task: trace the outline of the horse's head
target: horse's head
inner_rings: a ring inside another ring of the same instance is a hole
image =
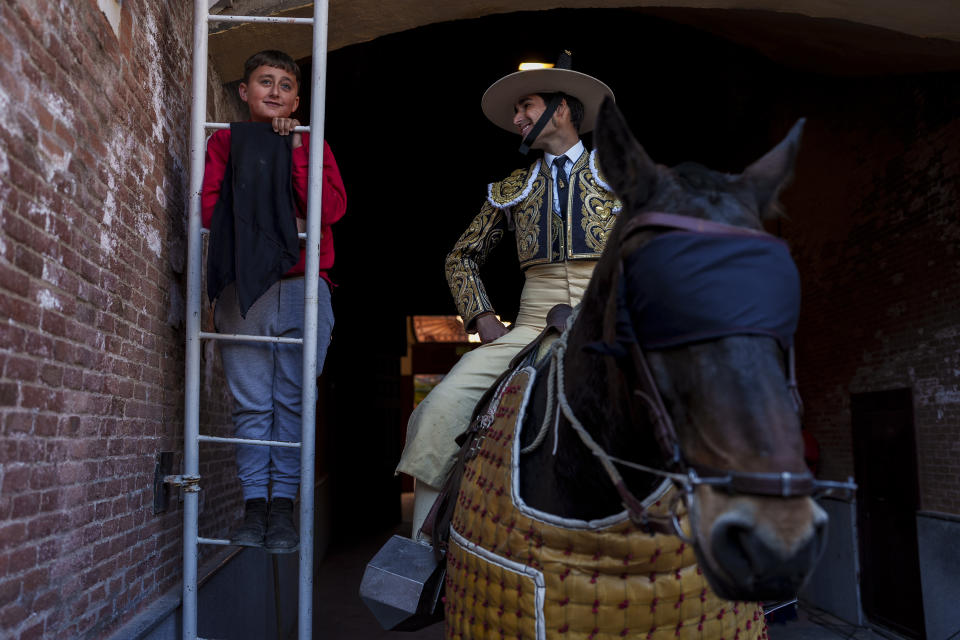
[[[626,310],[634,337],[639,343],[674,429],[685,469],[715,480],[717,484],[694,484],[688,499],[692,537],[703,570],[718,595],[735,600],[775,599],[794,596],[812,570],[823,549],[827,517],[808,493],[783,484],[800,479],[812,483],[804,462],[798,408],[790,383],[788,354],[799,308],[799,282],[790,255],[778,240],[761,232],[763,219],[778,213],[777,194],[791,177],[803,124],[800,120],[782,142],[739,175],[722,174],[688,162],[673,168],[655,164],[633,137],[616,107],[609,101],[602,107],[595,134],[602,170],[624,205],[599,271],[619,272],[611,262],[622,263],[622,284],[617,305],[622,326]],[[631,225],[631,220],[649,212],[660,212],[735,226],[745,232],[715,226],[706,235],[656,224]]]

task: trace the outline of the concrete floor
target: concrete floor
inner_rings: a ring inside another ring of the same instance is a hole
[[[437,624],[417,632],[398,632],[384,631],[358,595],[359,586],[367,563],[390,536],[400,531],[389,530],[330,548],[315,577],[314,626],[314,639],[319,640],[440,640],[443,636],[443,624]]]
[[[314,637],[318,640],[441,640],[443,636],[443,624],[437,624],[417,632],[391,632],[382,630],[374,617],[359,598],[358,591],[360,582],[367,563],[392,534],[409,536],[410,527],[409,517],[411,502],[410,494],[404,494],[403,514],[405,519],[398,527],[336,544],[330,547],[315,578]],[[894,635],[848,624],[824,612],[807,607],[802,604],[798,607],[786,607],[773,615],[769,628],[770,640],[901,640]]]
[[[773,622],[769,623],[769,635],[772,640],[907,640],[889,630],[856,626],[839,619],[826,612],[801,604],[796,610],[797,618],[778,623],[775,616]]]
[[[768,621],[769,636],[771,640],[871,640],[882,638],[875,635],[868,629],[850,625],[824,612],[807,607],[800,603],[788,616],[792,615],[792,619],[784,620],[778,620],[779,616],[771,615]]]
[[[328,550],[315,578],[314,625],[314,639],[319,640],[441,640],[444,636],[443,624],[439,623],[415,632],[400,632],[384,631],[358,595],[360,582],[367,564],[385,542],[395,534],[409,537],[411,528],[412,498],[411,494],[403,494],[403,521],[395,528],[356,538],[346,542],[334,543]]]

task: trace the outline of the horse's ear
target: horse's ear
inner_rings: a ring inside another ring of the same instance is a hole
[[[634,137],[617,106],[610,97],[606,97],[601,105],[597,119],[594,135],[600,162],[600,169],[617,195],[626,202],[636,205],[646,202],[650,197],[656,175],[656,168],[654,163]]]
[[[781,142],[761,158],[749,166],[741,175],[741,180],[755,195],[761,219],[771,218],[780,214],[779,193],[789,183],[792,178],[805,120],[800,118]]]

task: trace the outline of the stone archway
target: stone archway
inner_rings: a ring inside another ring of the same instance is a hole
[[[425,25],[474,18],[503,13],[568,8],[630,8],[695,27],[753,48],[784,65],[834,74],[899,73],[960,70],[960,13],[954,0],[930,0],[920,5],[893,0],[850,0],[842,4],[829,0],[793,0],[786,3],[776,0],[519,0],[507,3],[488,0],[407,0],[401,3],[385,3],[378,0],[331,0],[329,15],[329,45],[332,50]],[[210,54],[224,81],[237,80],[242,72],[242,60],[268,42],[279,42],[297,60],[311,55],[311,28],[259,24],[211,28]],[[297,0],[234,0],[214,4],[212,12],[245,15],[312,16],[312,4]],[[826,63],[842,50],[843,64]]]

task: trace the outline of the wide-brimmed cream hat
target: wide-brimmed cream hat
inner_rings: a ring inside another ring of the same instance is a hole
[[[600,106],[605,96],[615,97],[612,90],[603,82],[589,75],[569,69],[557,68],[539,68],[519,71],[510,74],[493,83],[484,93],[481,100],[481,107],[486,117],[496,125],[506,130],[518,133],[513,123],[515,104],[518,98],[531,94],[562,92],[577,98],[584,104],[584,115],[580,130],[581,133],[589,132],[594,126]]]

